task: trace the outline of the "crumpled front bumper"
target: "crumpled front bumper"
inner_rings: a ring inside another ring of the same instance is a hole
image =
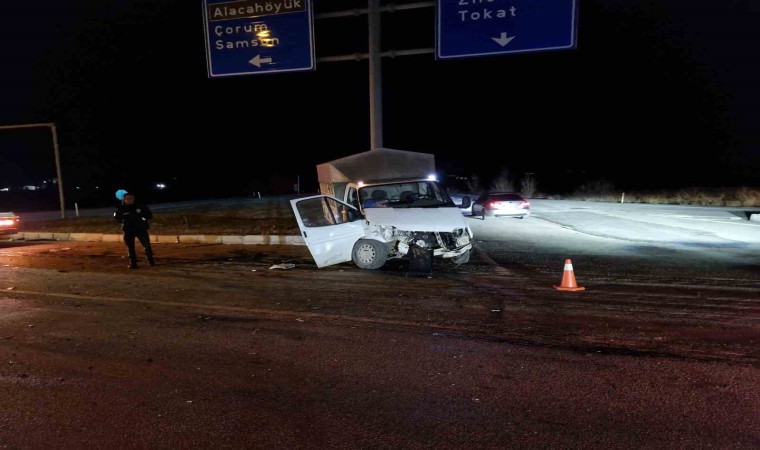
[[[471,243],[462,246],[458,248],[452,250],[448,250],[443,248],[436,248],[433,253],[434,257],[451,258],[460,256],[473,247]]]

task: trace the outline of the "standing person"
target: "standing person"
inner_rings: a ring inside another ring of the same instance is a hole
[[[139,240],[144,249],[147,261],[151,265],[155,265],[153,253],[148,232],[149,226],[149,220],[153,219],[152,213],[147,205],[135,202],[135,196],[131,193],[123,193],[122,205],[119,205],[114,213],[114,218],[116,222],[122,224],[123,238],[128,250],[128,254],[130,261],[129,269],[134,269],[138,268],[135,244],[135,237]]]

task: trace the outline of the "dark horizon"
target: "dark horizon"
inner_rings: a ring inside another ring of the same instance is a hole
[[[440,174],[478,174],[487,181],[505,167],[518,179],[524,171],[534,173],[543,192],[571,191],[587,180],[605,180],[620,188],[646,190],[760,185],[760,131],[758,117],[760,66],[760,12],[739,1],[715,5],[654,4],[641,0],[595,1],[580,1],[577,50],[437,61],[430,55],[383,59],[385,147],[434,153]],[[303,189],[316,185],[316,164],[369,149],[366,61],[319,64],[313,72],[208,79],[206,68],[201,3],[175,0],[124,0],[117,2],[3,4],[0,16],[0,36],[4,44],[0,125],[46,122],[58,123],[65,190],[98,186],[106,193],[130,184],[147,190],[152,183],[163,182],[188,194],[209,196],[251,192],[252,188],[301,176]],[[0,131],[0,184],[25,184],[56,177],[49,131],[43,130]],[[384,49],[432,47],[434,28],[433,8],[383,15]],[[366,51],[366,18],[315,21],[316,55],[323,56]],[[315,1],[316,13],[365,5],[365,1]],[[35,16],[33,23],[18,18]]]

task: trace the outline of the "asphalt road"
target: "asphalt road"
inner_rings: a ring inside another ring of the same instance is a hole
[[[157,244],[158,266],[127,271],[122,245],[101,243],[0,243],[0,442],[0,448],[700,448],[757,448],[760,444],[760,281],[751,259],[733,265],[726,259],[688,264],[689,248],[668,250],[666,259],[607,237],[592,236],[541,218],[537,207],[536,218],[471,221],[480,241],[472,263],[458,267],[438,263],[433,279],[408,277],[402,262],[377,271],[361,271],[348,264],[317,270],[303,247]],[[559,282],[565,257],[572,257],[579,283],[588,287],[584,293],[557,292],[551,286]],[[297,267],[288,271],[268,270],[272,263],[293,262]]]
[[[716,283],[728,288],[733,284],[742,286],[742,280],[757,281],[760,277],[760,223],[747,221],[747,211],[740,208],[720,208],[660,205],[649,205],[532,200],[532,217],[523,220],[507,217],[480,219],[468,218],[481,248],[502,265],[538,273],[553,273],[567,257],[572,259],[578,276],[593,282],[619,282],[632,278],[650,284],[700,285]]]

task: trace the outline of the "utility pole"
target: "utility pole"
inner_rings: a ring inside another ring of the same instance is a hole
[[[58,191],[59,191],[59,198],[61,217],[63,219],[67,218],[65,207],[64,192],[63,187],[61,166],[57,133],[57,129],[55,123],[40,123],[36,124],[10,125],[0,126],[0,130],[9,129],[19,129],[43,127],[48,127],[51,131],[54,149],[54,155],[56,167]]]

